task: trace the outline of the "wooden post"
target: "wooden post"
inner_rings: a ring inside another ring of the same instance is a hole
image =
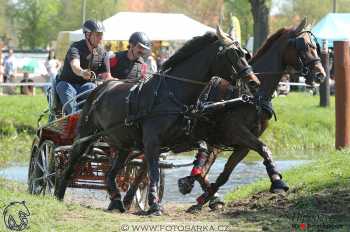
[[[326,75],[325,80],[321,83],[319,88],[320,98],[320,106],[323,107],[327,107],[329,106],[330,98],[330,91],[329,80],[330,76],[329,59],[328,44],[327,40],[323,40],[322,43],[323,44],[321,54],[321,61],[325,71]]]
[[[336,96],[335,95],[336,105],[336,138],[335,145],[336,149],[341,149],[349,145],[350,141],[350,58],[349,41],[334,41],[334,52],[335,60],[334,58]]]

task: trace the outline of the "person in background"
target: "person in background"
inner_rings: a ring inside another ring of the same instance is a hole
[[[112,44],[109,42],[107,42],[104,47],[105,47],[106,53],[108,57],[112,57],[114,54],[114,52],[112,50]]]
[[[20,94],[23,95],[31,95],[31,96],[35,95],[34,86],[32,85],[28,85],[26,86],[20,86]],[[29,74],[28,72],[24,72],[23,75],[23,79],[19,82],[22,83],[31,83],[35,82],[33,80],[29,78]]]
[[[109,59],[106,59],[106,54],[104,49],[101,45],[101,42],[103,35],[104,28],[101,22],[93,20],[87,20],[83,25],[83,32],[85,37],[84,39],[73,43],[70,47],[66,55],[61,74],[57,81],[56,90],[62,104],[63,105],[68,102],[65,112],[67,114],[75,113],[78,109],[78,105],[75,98],[79,94],[95,88],[96,84],[91,81],[93,71],[96,75],[100,75],[105,79],[112,79],[109,68]],[[87,97],[87,95],[80,97],[83,99]]]
[[[145,61],[148,67],[148,72],[152,73],[156,73],[158,69],[157,67],[157,63],[154,57],[155,57],[154,53],[150,51],[151,52],[148,52],[146,56]]]
[[[4,70],[1,60],[0,62],[0,83],[3,83],[4,81],[3,77],[4,71]],[[0,97],[2,95],[3,89],[4,88],[0,87]]]
[[[55,54],[53,50],[50,50],[47,61],[45,63],[45,67],[48,73],[50,80],[51,81],[56,78],[56,77],[58,73],[60,68],[61,68],[61,64],[59,60],[57,58],[56,60]]]
[[[112,77],[116,79],[128,79],[126,78],[135,79],[142,79],[146,77],[147,71],[147,65],[142,57],[151,50],[151,42],[147,35],[143,32],[135,32],[130,36],[129,41],[128,50],[115,53],[109,60],[111,72]]]
[[[4,83],[9,82],[10,76],[16,74],[17,64],[16,58],[15,58],[13,49],[9,49],[8,54],[4,59],[4,73],[3,77],[4,79]]]

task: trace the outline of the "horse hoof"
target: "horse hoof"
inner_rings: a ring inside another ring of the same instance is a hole
[[[193,205],[188,209],[185,211],[188,213],[194,214],[198,213],[202,210],[203,206],[198,204],[197,205]]]
[[[162,210],[160,206],[161,205],[154,203],[156,204],[152,204],[147,212],[147,215],[160,216],[162,215]]]
[[[272,193],[276,193],[287,192],[289,190],[289,186],[282,180],[281,179],[277,180],[274,180],[271,185],[270,192]]]
[[[215,210],[222,209],[224,207],[225,203],[218,197],[214,197],[211,201],[210,199],[209,206],[209,207],[211,210]]]
[[[195,180],[193,176],[185,176],[187,177],[180,178],[178,181],[178,186],[180,193],[184,194],[183,195],[187,194],[191,192],[194,186],[194,182]]]
[[[55,189],[54,194],[57,200],[62,201],[63,201],[63,200],[65,193],[66,187],[65,187],[66,185],[64,180],[58,180],[55,185]]]
[[[111,200],[111,201],[107,209],[109,211],[111,211],[115,209],[119,210],[120,213],[124,213],[126,211],[124,207],[123,202],[120,200]]]
[[[131,208],[132,202],[128,201],[123,201],[124,208],[127,210],[129,210]]]

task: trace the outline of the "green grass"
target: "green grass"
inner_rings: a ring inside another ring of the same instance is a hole
[[[34,196],[26,193],[26,187],[22,184],[18,184],[0,179],[0,208],[3,209],[11,202],[16,201],[25,201],[28,208],[31,214],[29,224],[29,231],[92,231],[90,232],[99,231],[119,231],[119,224],[124,221],[123,217],[118,218],[115,214],[106,213],[100,210],[83,208],[77,204],[63,204],[49,197],[38,196]],[[6,231],[4,223],[0,223],[0,231]]]
[[[20,133],[34,134],[36,127],[36,123],[39,116],[47,107],[47,101],[45,96],[41,95],[37,96],[0,96],[0,135],[5,136],[14,136]]]
[[[243,221],[264,221],[264,225],[274,231],[277,231],[293,224],[307,223],[315,228],[322,226],[326,227],[327,225],[334,229],[324,230],[327,231],[349,231],[350,227],[350,170],[348,166],[350,162],[350,150],[346,150],[329,153],[325,156],[301,167],[290,170],[283,173],[283,179],[288,183],[291,188],[286,196],[282,197],[277,197],[270,194],[260,195],[261,192],[268,192],[270,185],[270,181],[265,179],[249,185],[243,186],[226,195],[225,200],[229,202],[233,202],[238,201],[247,203],[239,210],[247,212],[239,216]],[[309,231],[324,231],[319,229]],[[333,226],[339,226],[339,228],[331,227]]]
[[[270,120],[270,124],[266,132],[263,134],[262,139],[274,152],[279,154],[287,152],[292,153],[296,153],[306,151],[330,151],[334,149],[335,127],[335,110],[334,97],[331,98],[331,104],[329,108],[319,107],[319,96],[309,96],[304,93],[293,93],[285,97],[280,97],[273,100],[273,103],[278,120],[277,122]]]

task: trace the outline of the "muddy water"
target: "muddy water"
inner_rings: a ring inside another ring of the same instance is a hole
[[[178,191],[177,184],[178,179],[187,175],[190,173],[191,167],[182,167],[184,168],[171,169],[165,170],[165,192],[163,200],[164,203],[170,203],[174,202],[181,203],[194,203],[196,198],[202,193],[198,184],[196,184],[191,194],[184,196]],[[233,189],[243,185],[251,183],[261,178],[267,177],[265,169],[261,162],[251,162],[247,163],[243,162],[238,165],[232,174],[228,182],[220,189],[219,194],[221,196]],[[69,189],[67,197],[71,200],[81,202],[91,201],[92,200],[97,202],[98,207],[104,207],[104,206],[108,200],[108,198],[104,191],[89,190],[81,189]],[[26,183],[27,177],[28,167],[19,166],[15,166],[0,170],[0,176],[8,179]],[[298,160],[286,160],[282,161],[276,161],[277,166],[282,172],[287,169],[306,163],[308,161]],[[211,170],[210,180],[214,182],[216,178],[223,169],[226,160],[222,159],[218,159],[215,163]],[[177,164],[192,162],[192,157],[170,156],[167,160]]]

